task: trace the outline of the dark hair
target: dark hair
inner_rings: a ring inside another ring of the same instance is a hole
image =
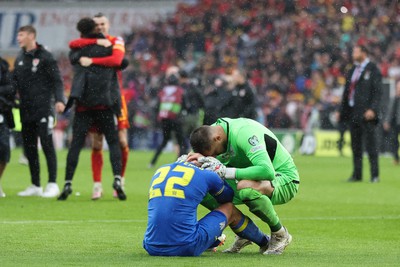
[[[96,24],[94,20],[93,19],[88,17],[83,17],[85,18],[80,19],[78,23],[77,24],[77,30],[83,35],[87,35],[93,33],[96,28]]]
[[[194,152],[204,154],[205,151],[209,151],[211,148],[212,143],[211,132],[211,126],[205,125],[203,125],[193,131],[190,136],[190,144]]]
[[[183,78],[189,78],[189,76],[188,72],[184,70],[180,70],[179,73],[180,77]]]
[[[24,32],[33,33],[36,38],[36,29],[31,25],[24,25],[26,26],[21,26],[18,30],[18,32]]]
[[[104,13],[100,12],[96,14],[92,17],[96,18],[105,17]]]
[[[168,76],[167,79],[167,84],[170,85],[178,85],[179,83],[179,78],[174,74],[172,74]]]
[[[369,49],[364,45],[357,45],[354,47],[359,47],[362,52],[368,55],[369,55]]]

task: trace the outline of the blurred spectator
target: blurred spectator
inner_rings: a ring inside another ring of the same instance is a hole
[[[185,106],[184,98],[183,97],[184,91],[179,85],[178,70],[173,70],[168,73],[166,84],[158,94],[159,99],[157,121],[161,123],[161,127],[163,136],[162,142],[158,146],[152,159],[149,165],[150,168],[154,166],[163,150],[172,137],[172,132],[174,132],[178,145],[178,156],[184,155],[184,139],[181,114],[182,110]]]
[[[386,131],[390,131],[391,133],[393,144],[391,147],[395,165],[399,165],[399,141],[398,137],[400,133],[400,80],[396,81],[396,86],[395,97],[389,102],[388,109],[386,117],[384,118],[384,122],[383,126]]]
[[[183,96],[185,105],[182,111],[183,123],[183,130],[185,141],[184,146],[184,154],[188,153],[190,144],[189,142],[189,138],[192,131],[197,128],[201,125],[200,116],[200,112],[203,112],[205,103],[204,102],[203,92],[199,89],[198,84],[194,84],[196,83],[190,79],[188,74],[184,69],[179,72],[180,76],[180,86],[183,88],[184,92]]]
[[[237,98],[239,99],[237,108],[240,112],[238,116],[241,117],[253,119],[256,119],[257,115],[257,111],[258,106],[256,94],[255,90],[248,80],[246,78],[244,74],[237,69],[232,72],[232,77],[234,81],[235,86],[234,90]]]
[[[15,107],[15,98],[16,92],[11,83],[11,79],[9,71],[9,65],[7,61],[0,57],[0,182],[4,171],[6,166],[10,159],[10,129],[14,128],[15,125],[12,110],[13,107]],[[5,197],[6,195],[3,190],[0,183],[0,198]]]
[[[205,100],[204,117],[203,124],[210,125],[215,122],[217,118],[222,117],[236,118],[239,117],[240,111],[238,107],[238,99],[235,94],[233,81],[231,77],[225,75],[215,77],[213,83],[206,88],[205,93]]]
[[[131,127],[128,132],[128,139],[130,148],[137,150],[145,149],[150,148],[148,144],[150,140],[149,140],[151,121],[151,108],[148,102],[147,98],[141,98],[130,102],[128,106],[129,119]]]

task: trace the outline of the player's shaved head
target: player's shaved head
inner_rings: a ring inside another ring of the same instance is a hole
[[[93,18],[94,22],[95,21],[98,32],[102,33],[106,35],[110,34],[109,33],[110,24],[108,18],[102,13],[97,13]]]
[[[203,155],[207,154],[204,152],[212,150],[211,149],[213,140],[212,135],[212,127],[210,126],[205,125],[196,129],[191,133],[190,138],[190,143],[192,148],[194,152],[203,154]]]

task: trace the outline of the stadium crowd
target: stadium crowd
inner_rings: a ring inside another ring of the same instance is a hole
[[[306,130],[315,126],[330,130],[337,125],[331,114],[336,110],[341,97],[345,80],[344,75],[351,66],[351,48],[356,43],[368,46],[372,52],[372,59],[378,63],[384,78],[398,79],[400,75],[400,30],[399,26],[400,10],[397,1],[350,1],[327,1],[305,0],[299,1],[285,0],[254,1],[246,0],[224,1],[199,0],[178,4],[176,11],[165,19],[156,21],[142,28],[135,28],[124,36],[130,66],[123,73],[125,94],[129,103],[130,117],[132,128],[130,132],[130,146],[141,146],[141,138],[156,129],[155,110],[157,92],[162,86],[167,68],[174,65],[189,74],[193,82],[203,91],[206,103],[215,103],[215,90],[226,90],[227,94],[216,94],[225,101],[227,96],[236,97],[239,91],[233,89],[238,85],[232,74],[235,69],[241,70],[255,94],[255,101],[251,103],[257,111],[256,119],[270,128],[290,128]],[[60,55],[59,63],[67,89],[71,79],[70,64],[64,55]],[[214,110],[216,117],[225,116],[237,117],[239,114],[217,114],[221,111]],[[154,135],[145,146],[152,147],[153,139],[161,136]],[[241,109],[231,105],[233,111]],[[240,106],[243,102],[235,101]]]

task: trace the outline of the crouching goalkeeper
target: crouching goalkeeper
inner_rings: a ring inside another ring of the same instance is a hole
[[[221,233],[228,224],[234,230],[240,229],[240,236],[254,242],[259,245],[261,254],[265,251],[268,245],[269,237],[260,231],[256,225],[248,217],[243,215],[232,203],[234,193],[231,187],[216,174],[211,171],[202,169],[180,159],[175,163],[164,165],[157,170],[152,178],[149,192],[147,229],[144,236],[143,247],[151,256],[198,256],[208,249],[217,247],[226,237]],[[217,207],[197,222],[197,207],[208,192],[216,201]]]
[[[269,225],[271,232],[271,238],[268,248],[263,254],[281,254],[286,246],[290,244],[292,237],[281,223],[273,205],[284,204],[291,200],[298,191],[300,180],[297,169],[290,154],[283,146],[272,132],[264,126],[254,120],[242,118],[237,119],[221,118],[211,126],[201,126],[193,131],[190,138],[190,142],[194,153],[190,154],[187,161],[194,162],[203,168],[213,170],[228,182],[235,191],[234,204],[246,204],[251,212]],[[251,242],[238,236],[231,248],[225,251],[236,253]],[[216,205],[215,201],[208,195],[201,204],[212,210]]]

